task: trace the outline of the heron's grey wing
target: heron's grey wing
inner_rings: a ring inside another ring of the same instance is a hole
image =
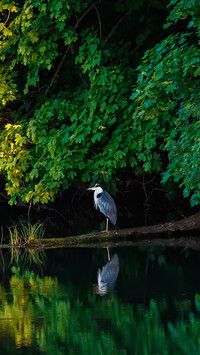
[[[98,205],[100,212],[101,212],[109,219],[112,224],[116,224],[117,218],[117,210],[116,205],[114,201],[108,192],[104,191],[103,190],[98,200]]]
[[[101,281],[105,283],[110,287],[114,284],[118,276],[119,270],[119,260],[117,254],[115,254],[108,263],[104,266],[103,267],[101,273]]]

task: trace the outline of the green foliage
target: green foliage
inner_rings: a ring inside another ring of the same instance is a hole
[[[138,69],[139,70],[138,83],[136,89],[132,95],[132,99],[137,102],[138,106],[134,114],[134,127],[141,132],[140,142],[143,153],[142,160],[148,159],[148,166],[152,161],[151,155],[152,149],[167,150],[168,152],[169,163],[163,178],[164,183],[171,177],[183,187],[184,196],[191,196],[191,204],[194,205],[200,203],[200,187],[199,182],[200,172],[199,168],[200,164],[199,146],[200,140],[199,89],[200,82],[199,79],[199,70],[200,54],[199,41],[200,37],[199,12],[196,7],[196,2],[172,1],[171,5],[177,4],[170,13],[168,26],[179,19],[186,19],[189,14],[191,20],[183,33],[179,34],[171,35],[151,49],[145,53],[141,64]]]
[[[111,2],[104,17],[99,11],[98,7],[87,0],[83,2],[75,0],[39,1],[32,0],[23,4],[2,0],[0,4],[2,14],[0,26],[0,73],[1,77],[0,100],[0,109],[4,124],[0,133],[0,173],[6,177],[6,190],[12,204],[19,202],[47,203],[54,200],[55,196],[62,187],[66,188],[75,180],[85,183],[97,180],[107,185],[120,169],[130,166],[142,168],[142,172],[163,172],[162,151],[168,152],[169,162],[162,181],[172,178],[183,187],[185,196],[191,195],[192,205],[199,203],[199,96],[198,92],[200,71],[199,26],[200,20],[198,8],[194,0],[184,1],[171,1],[170,6],[171,12],[165,25],[169,35],[157,44],[151,38],[155,33],[154,23],[157,19],[157,12],[166,8],[165,2],[148,4],[144,15],[142,0],[134,2]],[[108,26],[105,18],[111,13],[116,21]],[[119,21],[119,14],[125,18],[132,15],[132,22],[124,20]],[[182,22],[183,29],[176,34],[176,25]],[[138,25],[136,30],[132,32],[132,23],[136,20]],[[143,47],[151,48],[144,53]],[[163,26],[162,19],[157,28]],[[133,43],[138,44],[133,49]]]

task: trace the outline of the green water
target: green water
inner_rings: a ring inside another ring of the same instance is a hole
[[[111,256],[117,253],[119,260],[119,274],[114,288],[106,293],[99,294],[97,284],[97,270],[107,263],[107,249],[68,249],[50,250],[45,253],[41,252],[33,252],[29,254],[16,253],[11,256],[9,251],[4,251],[0,256],[0,354],[104,354],[135,354],[139,355],[180,354],[200,354],[200,253],[196,251],[166,248],[131,248],[124,247],[110,249]]]

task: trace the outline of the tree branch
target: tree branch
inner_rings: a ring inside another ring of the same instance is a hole
[[[102,35],[102,29],[101,22],[98,10],[96,6],[97,5],[103,1],[104,0],[100,0],[95,3],[92,3],[92,4],[82,15],[77,21],[76,24],[73,29],[76,31],[78,27],[81,22],[90,11],[94,8],[96,10],[99,22],[99,25],[100,39]],[[50,83],[45,92],[45,94],[46,96],[53,85],[64,62],[71,48],[71,45],[69,45],[66,50],[60,62],[52,79]],[[38,106],[40,105],[36,105],[29,113],[29,116]]]
[[[78,27],[81,22],[85,17],[92,9],[96,7],[96,5],[97,5],[102,2],[104,1],[102,0],[97,1],[96,3],[92,3],[92,4],[81,16],[77,21],[76,25],[74,26],[74,30],[76,31]]]
[[[121,17],[118,21],[113,27],[108,35],[106,39],[106,41],[110,39],[115,31],[116,31],[117,28],[123,20],[127,17],[129,13],[126,13],[125,15]]]
[[[6,21],[5,20],[4,24],[5,26],[8,21],[10,17],[11,12],[10,8],[9,11]]]
[[[101,39],[102,37],[102,26],[100,17],[99,12],[95,4],[92,3],[93,6],[97,14],[98,19],[99,23],[99,35]]]
[[[50,83],[45,92],[45,96],[47,94],[50,89],[53,85],[56,78],[59,72],[64,61],[68,54],[70,49],[70,45],[69,45],[66,50],[60,62],[54,75]]]

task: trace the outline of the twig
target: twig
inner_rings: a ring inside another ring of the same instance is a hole
[[[99,23],[99,36],[101,40],[102,37],[102,26],[100,17],[99,12],[95,4],[92,2],[92,4],[97,14],[98,19]]]
[[[71,202],[72,205],[74,201],[76,196],[78,195],[80,190],[82,190],[82,189],[80,186],[74,194]]]
[[[176,208],[171,204],[169,205],[176,211],[185,219],[187,217],[185,216]]]
[[[106,39],[106,41],[110,39],[115,31],[116,31],[117,28],[120,24],[126,17],[126,15],[127,17],[129,13],[126,13],[125,15],[121,17],[118,21],[113,27],[109,34],[108,35]]]
[[[39,107],[39,104],[35,105],[28,113],[28,115],[29,117],[32,113],[33,112]]]
[[[83,191],[80,195],[78,199],[78,202],[80,200],[83,195],[87,192],[87,189]]]
[[[147,201],[148,201],[152,194],[153,194],[154,190],[159,190],[157,191],[165,192],[165,190],[160,188],[153,188],[151,192],[148,196],[144,202],[144,206],[145,205]]]
[[[148,197],[145,186],[146,185],[144,181],[144,177],[143,175],[142,184],[142,185],[145,196],[146,199],[145,202],[148,200]]]
[[[92,4],[81,16],[77,21],[75,27],[74,25],[74,30],[76,31],[78,27],[81,22],[90,11],[97,5],[103,1],[104,0],[100,0],[95,3],[92,3]]]
[[[3,226],[1,226],[1,245],[2,247],[3,239]]]
[[[68,219],[61,213],[55,209],[53,208],[49,208],[49,210],[51,210],[55,212],[68,222],[68,223],[72,225],[73,223]]]
[[[155,180],[155,178],[159,175],[155,175],[153,178],[148,181],[144,183],[146,185],[150,183]]]
[[[30,220],[30,213],[32,205],[32,199],[31,199],[28,209],[28,221],[31,225]]]
[[[49,27],[48,31],[41,37],[44,38],[45,38],[48,33],[57,25],[55,24],[54,23],[51,27]]]
[[[84,18],[91,10],[93,7],[94,6],[90,6],[83,14],[79,19],[78,18],[75,26],[74,27],[75,32],[76,31],[80,23]]]
[[[0,195],[1,195],[8,200],[9,200],[9,197],[6,195],[2,193],[0,193]]]
[[[81,187],[79,187],[75,193],[72,199],[71,203],[73,204],[74,201],[77,195],[79,195],[78,200],[79,201],[83,195],[87,192],[87,189],[84,188],[84,189]],[[80,194],[79,193],[79,191],[82,190],[84,191],[81,193]]]
[[[64,216],[63,214],[56,210],[56,209],[44,206],[40,206],[39,208],[41,209],[45,209],[50,211],[54,211],[55,212],[68,222],[68,223],[72,225],[73,223]]]
[[[45,96],[47,94],[50,89],[53,85],[56,78],[58,74],[65,59],[68,54],[68,53],[70,49],[70,45],[69,45],[66,50],[65,53],[62,58],[53,77],[50,83],[45,92]]]
[[[10,17],[11,11],[11,9],[9,9],[9,11],[6,21],[5,20],[4,24],[5,26],[8,21]]]

